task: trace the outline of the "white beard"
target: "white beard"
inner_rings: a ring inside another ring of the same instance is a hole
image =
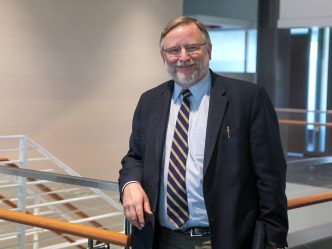
[[[188,76],[184,75],[184,74],[179,72],[175,73],[174,77],[174,81],[183,88],[188,88],[198,82],[200,78],[199,76],[200,76],[199,72],[196,70],[192,75]]]
[[[173,72],[166,62],[164,64],[167,71],[170,76],[171,77],[172,77],[175,82],[183,88],[188,88],[198,82],[200,79],[201,78],[200,67],[198,66],[194,72],[194,73],[188,76],[180,72]],[[185,63],[182,63],[182,65],[185,65]],[[187,63],[189,65],[193,63]],[[181,65],[176,65],[179,66]]]

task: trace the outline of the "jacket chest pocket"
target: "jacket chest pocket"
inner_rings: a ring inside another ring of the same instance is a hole
[[[226,143],[233,143],[239,140],[245,139],[248,140],[249,136],[249,131],[248,127],[244,126],[236,127],[233,128],[232,126],[228,125],[226,125],[223,129],[221,134],[222,134],[223,139],[225,142]]]

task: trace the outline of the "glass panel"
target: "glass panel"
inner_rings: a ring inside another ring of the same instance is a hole
[[[246,36],[245,35],[245,31],[211,31],[209,32],[212,42],[213,46],[212,53],[212,57],[210,65],[213,70],[219,72],[244,72],[245,68],[245,41]]]
[[[257,35],[257,30],[210,30],[209,33],[213,46],[212,52],[212,56],[210,64],[211,69],[217,72],[242,73],[249,72],[247,73],[252,73],[256,72],[256,57]]]
[[[329,126],[324,124],[332,121],[327,115],[328,105],[330,101],[328,97],[329,93],[329,74],[330,36],[330,28],[326,28],[310,27],[311,28],[291,29],[292,53],[291,64],[291,75],[290,96],[294,96],[289,101],[290,106],[303,108],[305,112],[301,114],[289,113],[290,119],[294,119],[298,121],[306,122],[305,126],[294,126],[290,127],[288,132],[289,136],[287,145],[289,148],[288,152],[298,152],[299,147],[301,152],[307,156],[320,156],[332,153]],[[298,148],[294,150],[294,146]]]
[[[248,41],[246,51],[247,57],[246,55],[246,60],[247,64],[246,71],[248,73],[255,73],[256,71],[256,64],[257,46],[257,30],[248,30],[247,33],[247,39]]]
[[[99,194],[90,188],[61,183],[37,180],[27,179],[26,190],[26,210],[28,213],[59,220],[68,221],[79,224],[107,229],[117,232],[124,233],[124,218],[122,208],[118,202],[119,198],[118,191],[103,191],[104,196]],[[43,229],[25,226],[25,239],[24,248],[46,248],[52,246],[52,248],[75,248],[79,245],[83,246],[87,249],[87,239],[70,235],[65,235]],[[1,175],[0,179],[2,184],[0,185],[2,202],[0,202],[0,208],[7,209],[15,211],[17,202],[17,191],[16,176],[11,176]],[[0,234],[1,248],[18,248],[17,227],[15,223],[0,220]],[[111,248],[122,248],[112,244]]]
[[[26,136],[0,136],[0,165],[2,170],[0,176],[0,208],[17,211],[19,206],[28,213],[46,217],[94,227],[102,228],[124,233],[124,218],[122,206],[120,202],[117,183],[79,177],[78,174],[39,145]],[[71,248],[87,248],[88,239],[74,236],[61,234],[38,228],[31,227],[0,220],[0,240],[1,248],[21,248],[29,249]],[[18,167],[25,168],[24,172],[20,170],[22,177],[12,176],[16,172]],[[111,248],[122,248],[120,247],[111,245]],[[104,187],[111,190],[100,190]],[[41,180],[39,179],[51,179],[55,180]],[[91,189],[90,186],[97,186]],[[33,169],[31,171],[25,169]]]

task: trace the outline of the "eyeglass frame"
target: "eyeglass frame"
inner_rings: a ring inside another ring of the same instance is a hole
[[[187,44],[189,45],[180,46],[176,46],[168,48],[162,48],[162,51],[166,53],[168,56],[175,57],[179,57],[181,55],[182,49],[183,47],[185,50],[187,55],[192,55],[196,53],[198,53],[202,46],[203,46],[209,43],[207,42],[202,42],[204,43]],[[195,46],[195,50],[193,51],[188,51],[188,48],[192,46]],[[178,52],[175,54],[170,53],[171,50],[175,50],[178,49]]]

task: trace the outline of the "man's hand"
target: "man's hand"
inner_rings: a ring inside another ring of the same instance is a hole
[[[143,228],[145,224],[144,218],[144,214],[152,215],[153,214],[151,210],[148,198],[146,194],[143,189],[139,183],[129,183],[125,188],[123,192],[123,204],[125,217],[129,220],[131,224],[139,229]]]

